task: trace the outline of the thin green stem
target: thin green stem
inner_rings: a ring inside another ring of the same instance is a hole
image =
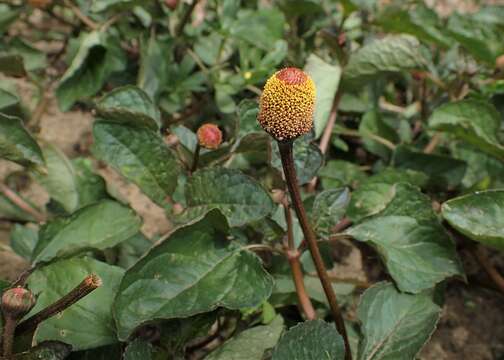
[[[288,141],[284,142],[278,141],[282,164],[287,184],[291,197],[292,204],[296,212],[308,246],[311,256],[316,268],[318,276],[323,288],[336,324],[337,329],[344,339],[346,353],[345,360],[352,360],[350,346],[343,318],[329,277],[319,250],[315,234],[310,224],[303,204],[301,198],[297,181],[297,177],[294,165],[293,152],[293,141]]]

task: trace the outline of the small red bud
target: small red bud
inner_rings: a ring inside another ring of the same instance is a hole
[[[173,10],[177,7],[178,3],[178,0],[165,0],[165,5],[172,10]]]
[[[197,130],[197,134],[199,145],[205,148],[210,149],[217,149],[222,142],[222,133],[220,129],[216,125],[209,123],[203,125]]]
[[[1,306],[4,316],[16,319],[20,319],[25,315],[32,309],[36,302],[35,298],[32,293],[32,292],[22,287],[17,287],[6,290],[3,294],[2,299]]]

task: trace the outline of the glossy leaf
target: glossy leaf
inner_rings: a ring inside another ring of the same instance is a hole
[[[59,261],[38,269],[28,277],[28,287],[38,296],[36,305],[27,316],[34,314],[60,298],[80,283],[87,275],[96,274],[101,278],[103,285],[57,316],[43,322],[37,329],[34,336],[34,342],[39,343],[46,340],[57,340],[72,345],[73,350],[84,350],[117,342],[111,311],[113,300],[124,272],[121,268],[109,265],[90,258],[84,257]]]
[[[146,128],[139,128],[99,121],[94,124],[93,131],[95,142],[93,150],[96,156],[109,164],[127,179],[138,185],[143,192],[158,204],[163,205],[167,197],[173,194],[176,188],[178,176],[181,170],[179,164],[174,155],[166,145],[158,134]]]
[[[357,312],[358,317],[362,324],[361,330],[364,337],[359,345],[357,360],[412,360],[431,336],[439,319],[441,308],[433,302],[432,297],[429,293],[414,295],[399,293],[391,283],[382,282],[366,290],[361,299]]]
[[[251,177],[245,175],[239,170],[220,168],[208,168],[196,172],[188,179],[185,189],[185,196],[187,203],[187,207],[183,213],[179,217],[179,221],[188,221],[200,217],[212,209],[219,209],[227,218],[231,226],[240,226],[250,222],[260,220],[274,211],[274,204],[269,195],[261,185]]]
[[[272,360],[341,360],[345,359],[345,351],[343,339],[336,330],[334,324],[330,324],[320,320],[313,320],[300,323],[290,329],[283,335],[275,348],[272,356]]]
[[[134,235],[140,228],[141,220],[131,209],[116,202],[105,200],[98,203],[82,208],[70,216],[57,218],[44,225],[40,230],[39,239],[34,251],[32,260],[36,263],[51,260],[55,257],[59,256],[78,253],[90,249],[106,249],[114,246]]]
[[[274,347],[280,337],[283,330],[283,319],[281,315],[277,315],[271,323],[250,328],[240,333],[229,340],[212,352],[204,359],[209,360],[262,360],[266,350]]]
[[[210,311],[218,307],[233,309],[239,309],[257,306],[269,297],[273,286],[272,278],[262,267],[260,259],[252,253],[229,241],[226,235],[227,227],[225,218],[216,210],[209,213],[202,219],[192,224],[176,229],[167,239],[151,249],[139,262],[127,271],[115,302],[115,317],[120,339],[124,340],[141,324],[159,319],[185,318],[197,314]]]
[[[21,165],[26,166],[35,164],[41,166],[44,162],[42,152],[39,146],[23,125],[21,119],[0,113],[0,157],[20,164]]]
[[[494,190],[490,190],[466,195],[449,200],[442,205],[442,216],[453,227],[471,239],[500,250],[504,250],[504,191]]]

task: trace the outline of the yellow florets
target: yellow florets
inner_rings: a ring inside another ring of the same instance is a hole
[[[295,68],[286,68],[277,72],[266,81],[260,101],[260,109],[258,117],[258,121],[265,131],[279,141],[293,139],[307,133],[312,129],[316,90],[313,80],[302,70]]]

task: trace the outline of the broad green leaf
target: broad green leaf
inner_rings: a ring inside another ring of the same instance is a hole
[[[437,189],[454,189],[460,184],[465,174],[467,166],[465,162],[446,155],[428,154],[423,153],[406,146],[402,145],[397,147],[394,153],[393,162],[395,167],[405,169],[421,172],[429,176],[428,186]]]
[[[64,111],[69,110],[76,101],[95,95],[102,87],[105,83],[107,79],[112,73],[124,70],[126,63],[124,54],[120,47],[115,40],[103,33],[94,31],[88,34],[82,39],[79,49],[70,66],[63,75],[56,90],[56,95],[60,108]]]
[[[306,61],[304,69],[312,78],[316,87],[316,97],[314,117],[315,138],[319,138],[324,130],[328,120],[333,104],[335,95],[337,91],[341,74],[341,67],[338,65],[333,65],[329,64],[314,54],[311,54]]]
[[[343,339],[336,330],[334,324],[330,324],[320,320],[313,320],[300,323],[290,329],[283,335],[275,348],[272,356],[272,360],[341,360],[345,359],[345,351]]]
[[[34,165],[42,165],[44,162],[41,150],[37,143],[23,125],[21,119],[0,113],[0,157],[18,163],[23,166]]]
[[[408,70],[424,68],[426,63],[420,51],[420,44],[417,39],[409,35],[390,35],[384,38],[376,40],[364,46],[351,55],[348,63],[343,74],[342,81],[344,87],[357,88],[365,84],[371,80],[385,74]]]
[[[312,222],[314,229],[318,236],[327,239],[331,234],[332,229],[343,217],[346,211],[346,209],[350,201],[350,191],[346,188],[332,189],[321,191],[315,198],[311,213]]]
[[[94,123],[93,132],[95,141],[94,146],[94,152],[96,156],[113,167],[127,179],[137,184],[143,192],[158,204],[163,205],[167,197],[172,195],[177,185],[177,179],[181,170],[178,161],[159,135],[151,130],[144,128],[138,128],[99,121]]]
[[[362,141],[365,148],[370,152],[386,160],[390,158],[391,150],[385,146],[364,135],[372,133],[379,136],[393,143],[397,143],[399,141],[399,137],[393,128],[388,125],[382,118],[377,110],[375,109],[364,114],[359,126],[359,131],[362,135]]]
[[[392,284],[384,282],[367,289],[362,296],[357,312],[358,317],[362,324],[361,330],[363,334],[363,338],[359,345],[357,360],[412,360],[428,340],[434,331],[439,318],[441,309],[432,299],[431,295],[427,293],[412,295],[398,292]]]
[[[273,286],[273,279],[262,267],[260,259],[254,254],[229,241],[227,237],[227,226],[225,218],[216,210],[209,213],[202,219],[192,224],[178,228],[166,239],[153,248],[135,265],[126,272],[115,301],[114,310],[119,337],[123,341],[141,324],[159,319],[185,318],[197,314],[210,311],[218,307],[233,309],[239,309],[257,306],[269,297]]]
[[[363,184],[356,190],[352,194],[351,201],[348,207],[347,215],[354,223],[359,222],[363,219],[369,216],[374,215],[385,209],[388,203],[392,200],[395,195],[395,190],[392,184],[384,182],[367,182]]]
[[[501,124],[501,117],[493,105],[489,103],[477,100],[465,100],[446,104],[434,110],[429,120],[429,124],[432,129],[452,133],[457,137],[475,146],[479,149],[502,160],[504,157],[504,146],[500,142],[498,136]]]
[[[66,343],[55,341],[45,341],[25,352],[15,354],[13,357],[13,360],[62,360],[68,357],[72,351],[72,347]]]
[[[10,245],[12,249],[17,254],[25,259],[30,260],[34,249],[38,240],[38,232],[36,229],[18,224],[15,224],[12,229],[10,235]]]
[[[261,325],[247,329],[231,338],[205,358],[207,360],[262,360],[264,357],[264,352],[268,349],[273,348],[277,342],[283,330],[283,319],[281,315],[277,315],[273,321],[267,325]]]
[[[416,293],[433,287],[437,283],[448,277],[455,275],[462,275],[463,271],[455,250],[454,244],[438,221],[432,209],[430,198],[420,192],[418,188],[406,183],[399,183],[389,187],[388,197],[384,199],[382,209],[372,217],[349,229],[347,233],[360,241],[368,242],[375,248],[382,258],[389,272],[401,291]]]
[[[0,194],[0,218],[10,220],[27,222],[32,221],[36,222],[37,220],[30,214],[26,212],[20,208],[10,200],[2,194]],[[22,199],[30,205],[30,201],[27,199],[25,199],[21,196]],[[36,206],[33,207],[37,208]]]
[[[79,197],[79,208],[89,205],[102,200],[110,198],[107,192],[107,186],[104,179],[96,173],[93,167],[93,164],[90,158],[73,158],[71,162],[75,172],[76,180],[76,187]]]
[[[442,205],[442,216],[449,224],[462,233],[472,239],[481,243],[500,250],[504,250],[504,190],[490,190],[466,195],[449,200]]]
[[[139,87],[149,95],[151,99],[157,100],[162,87],[167,78],[168,65],[166,62],[169,57],[169,45],[164,41],[158,41],[158,40],[153,32],[148,40],[141,41],[141,47],[138,76],[137,83]]]
[[[299,185],[303,185],[309,182],[317,173],[323,164],[323,156],[318,146],[313,142],[314,138],[313,133],[310,133],[299,138],[294,141],[293,152],[294,161]],[[273,142],[272,147],[271,165],[283,173],[281,160],[277,142]]]
[[[1,5],[0,3],[0,35],[2,35],[6,31],[10,24],[16,20],[21,12],[22,12],[22,8],[11,6],[7,5],[9,4],[2,3]]]
[[[231,25],[229,30],[232,36],[238,39],[245,41],[254,46],[267,51],[274,49],[276,41],[282,39],[284,35],[284,31],[285,19],[282,13],[274,8],[270,8],[268,9],[253,10],[249,9],[243,9],[238,12],[236,21]]]
[[[147,251],[153,244],[143,233],[139,232],[125,241],[119,245],[117,257],[117,265],[125,269],[129,268],[135,264],[139,258],[147,252]]]
[[[47,66],[46,55],[45,53],[39,50],[27,42],[22,38],[17,37],[10,41],[8,46],[9,54],[21,56],[23,60],[23,64],[25,71],[29,72],[38,70],[43,69]]]
[[[5,81],[0,84],[0,113],[11,116],[22,118],[24,117],[24,111],[21,105],[21,101],[16,88],[15,84],[11,82]]]
[[[22,77],[26,75],[23,58],[20,54],[10,54],[0,53],[0,72],[8,76],[18,77]]]
[[[129,208],[111,200],[105,200],[94,204],[90,205],[79,210],[70,216],[57,218],[49,222],[42,227],[39,234],[39,240],[35,248],[32,259],[36,263],[49,261],[58,256],[78,253],[90,249],[104,249],[112,247],[131,237],[140,229],[141,219]]]
[[[117,88],[106,94],[97,104],[97,112],[98,116],[108,122],[116,122],[121,124],[139,127],[145,126],[154,130],[158,130],[161,124],[160,113],[156,106],[145,92],[136,86],[130,85]]]
[[[138,338],[133,341],[125,348],[123,356],[121,358],[125,360],[152,360],[157,359],[166,358],[167,354],[163,354],[161,350],[153,345],[149,342],[142,339]]]
[[[273,212],[275,208],[272,200],[266,191],[257,181],[238,170],[222,168],[208,168],[195,172],[188,180],[185,187],[185,196],[187,203],[187,207],[184,212],[180,215],[178,220],[182,221],[186,221],[200,217],[212,209],[219,209],[227,218],[231,226],[241,226],[250,222],[260,220]]]
[[[359,184],[366,179],[366,174],[358,165],[344,160],[331,160],[320,170],[319,174],[324,188],[326,189],[339,188],[343,186],[358,187]]]
[[[117,342],[111,310],[114,297],[117,291],[124,272],[121,268],[109,265],[90,258],[86,257],[58,261],[38,269],[29,276],[27,284],[37,297],[37,304],[27,316],[32,315],[64,296],[81,282],[90,274],[96,274],[101,278],[103,285],[57,316],[43,322],[37,329],[34,336],[34,342],[39,343],[46,340],[57,340],[72,345],[73,350],[80,350],[89,349]]]

